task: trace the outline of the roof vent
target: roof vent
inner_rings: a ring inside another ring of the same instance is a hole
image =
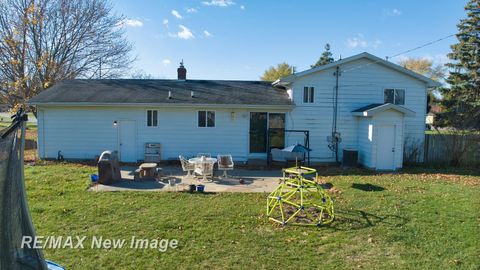
[[[168,91],[168,99],[172,99],[172,95],[171,91]]]
[[[191,91],[191,98],[194,98],[195,97],[194,92],[195,91]]]

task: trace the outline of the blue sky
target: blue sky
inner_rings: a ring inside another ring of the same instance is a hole
[[[297,67],[298,72],[306,69],[318,59],[323,50],[325,43],[330,43],[335,59],[344,58],[365,51],[383,57],[396,54],[457,32],[456,26],[460,19],[466,16],[463,8],[468,0],[404,0],[400,1],[378,0],[305,1],[211,0],[168,1],[156,0],[113,0],[114,10],[126,17],[125,25],[128,39],[134,44],[134,55],[138,57],[133,69],[142,70],[156,78],[176,78],[176,69],[183,58],[188,71],[187,78],[192,79],[216,79],[257,80],[268,67],[284,61]],[[395,62],[404,57],[427,57],[438,63],[445,62],[451,45],[457,40],[453,37],[391,60]]]

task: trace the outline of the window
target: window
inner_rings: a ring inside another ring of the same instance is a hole
[[[215,111],[198,111],[198,127],[215,127]]]
[[[150,127],[154,127],[158,126],[158,111],[156,110],[147,110],[147,126]]]
[[[304,91],[303,102],[306,103],[313,103],[314,101],[314,87],[304,87]]]
[[[403,89],[385,89],[384,92],[384,103],[391,103],[397,105],[404,105],[405,103],[405,90]]]

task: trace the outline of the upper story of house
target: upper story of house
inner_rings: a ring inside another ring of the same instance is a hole
[[[356,109],[372,104],[390,103],[403,106],[423,116],[426,112],[426,93],[428,88],[439,86],[439,83],[402,67],[367,53],[366,52],[325,65],[290,75],[273,82],[275,86],[285,88],[296,107],[311,108],[331,108],[336,96],[338,96],[338,105],[340,109],[350,112]]]

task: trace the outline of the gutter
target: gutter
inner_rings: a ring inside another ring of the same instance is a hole
[[[253,104],[197,104],[175,103],[112,103],[90,102],[29,102],[28,104],[33,106],[50,107],[67,107],[71,106],[80,107],[94,107],[98,106],[107,107],[157,107],[180,108],[196,108],[200,107],[205,108],[225,108],[266,109],[274,109],[291,110],[295,108],[295,104],[289,105],[275,105]]]

